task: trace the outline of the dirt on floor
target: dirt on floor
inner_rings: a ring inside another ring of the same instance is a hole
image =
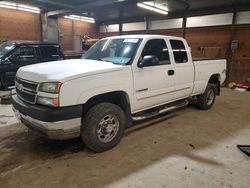
[[[89,187],[93,188],[98,187],[179,187],[225,187],[248,188],[250,184],[250,159],[236,148],[236,144],[250,144],[250,92],[237,92],[227,89],[223,89],[220,97],[218,97],[213,108],[208,111],[202,111],[197,109],[192,105],[186,108],[140,123],[127,130],[120,144],[112,150],[102,153],[96,154],[86,148],[79,138],[66,141],[53,141],[42,137],[30,131],[12,119],[7,121],[3,115],[13,117],[11,110],[11,105],[1,105],[0,116],[0,187],[6,188],[13,187]],[[6,122],[4,126],[1,126],[2,121]]]

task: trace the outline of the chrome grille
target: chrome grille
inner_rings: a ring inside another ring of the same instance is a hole
[[[25,80],[18,78],[16,78],[15,83],[16,91],[19,98],[26,102],[33,104],[37,103],[36,102],[37,91],[38,83]]]

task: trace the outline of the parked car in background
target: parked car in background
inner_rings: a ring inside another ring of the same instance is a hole
[[[53,43],[43,43],[35,41],[8,41],[10,42],[5,42],[0,45],[0,88],[3,89],[9,86],[14,85],[14,80],[16,72],[20,67],[33,64],[52,61],[61,60],[65,59],[63,54],[60,49],[60,45]]]

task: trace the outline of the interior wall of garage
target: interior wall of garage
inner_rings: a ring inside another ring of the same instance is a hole
[[[37,14],[27,12],[12,10],[10,9],[0,8],[0,42],[4,40],[41,40],[40,16],[41,15]]]
[[[227,59],[228,63],[228,68],[227,66],[229,77],[228,82],[244,83],[249,76],[250,78],[250,25],[237,25],[233,27],[230,25],[225,26],[218,26],[191,28],[185,28],[158,30],[148,30],[123,32],[123,34],[143,34],[141,33],[150,34],[158,34],[183,37],[187,40],[192,50],[192,56],[197,58],[201,57],[208,58],[220,58]],[[238,48],[233,54],[230,46],[231,45],[231,40],[238,40]],[[118,32],[113,32],[109,33],[99,33],[100,38],[102,38],[119,34]]]
[[[242,82],[244,82],[246,78],[249,78],[250,76],[250,25],[244,25],[240,26],[237,26],[235,29],[234,36],[234,40],[238,40],[239,44],[239,47],[237,51],[233,54],[231,62],[233,62],[231,65],[232,73],[231,77],[231,81]]]
[[[61,46],[64,52],[65,51],[72,51],[73,49],[73,40],[74,36],[78,35],[83,36],[87,36],[92,38],[96,38],[97,37],[97,33],[95,24],[73,20],[63,18],[59,18],[58,20],[58,24],[59,30],[61,37]]]
[[[40,14],[31,13],[27,12],[14,10],[10,9],[0,8],[0,42],[8,40],[36,40],[38,41],[42,40]],[[92,38],[97,38],[97,33],[95,24],[78,21],[62,18],[58,18],[58,28],[62,37],[61,38],[61,46],[64,51],[73,51],[73,39],[74,35],[82,35],[80,36],[86,35]]]

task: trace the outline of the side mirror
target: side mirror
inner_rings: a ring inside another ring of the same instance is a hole
[[[142,60],[138,65],[139,68],[143,68],[144,67],[157,65],[159,64],[159,60],[158,57],[157,57],[153,55],[147,55],[149,56],[144,56]]]

